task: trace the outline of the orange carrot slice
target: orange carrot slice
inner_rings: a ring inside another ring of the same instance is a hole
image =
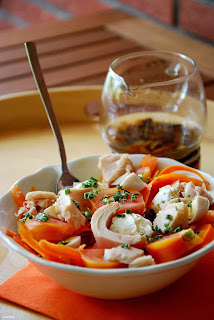
[[[26,226],[28,230],[30,230],[34,239],[38,241],[42,239],[48,240],[49,241],[58,242],[63,240],[73,235],[74,231],[73,225],[70,224],[66,222],[63,222],[57,219],[53,219],[51,218],[46,222],[44,222],[33,219],[26,219],[25,226]]]
[[[56,255],[53,254],[48,252],[42,248],[40,246],[38,242],[33,237],[32,233],[27,229],[23,223],[19,222],[18,223],[18,230],[21,237],[30,247],[38,253],[42,255],[45,259],[57,262],[64,263],[65,263],[65,261]]]
[[[14,197],[20,207],[24,205],[23,204],[25,200],[25,196],[22,192],[18,187],[17,185],[14,185],[12,191]]]
[[[66,258],[72,261],[72,264],[79,266],[84,266],[84,264],[81,255],[78,251],[71,247],[69,247],[65,245],[60,244],[56,244],[49,242],[45,240],[40,240],[39,243],[40,248],[52,255],[52,254],[58,256],[62,258]]]
[[[98,268],[102,269],[111,268],[117,268],[122,266],[122,264],[120,262],[114,261],[103,260],[104,254],[104,249],[84,249],[84,244],[82,247],[81,245],[79,249],[83,260],[86,267],[91,268]]]
[[[189,232],[190,229],[186,230],[183,230],[177,233],[171,235],[167,235],[162,238],[159,240],[153,242],[146,245],[145,248],[150,255],[154,258],[157,263],[161,263],[170,261],[175,260],[184,256],[191,252],[198,247],[199,244],[203,243],[203,239],[196,234],[195,234],[193,238],[186,239],[184,236],[184,232]]]
[[[144,182],[147,178],[152,178],[154,175],[157,169],[157,158],[149,154],[143,157],[143,158],[138,165],[135,171],[137,175],[138,174],[142,174],[143,176],[143,178]]]
[[[203,240],[203,243],[200,244],[198,248],[198,249],[204,246],[213,240],[214,240],[214,227],[210,224],[203,224],[205,225],[200,225],[197,229],[196,227],[196,231],[199,231],[199,238],[200,236]]]
[[[169,174],[173,172],[180,171],[184,171],[191,172],[199,176],[202,180],[206,186],[207,189],[209,189],[209,185],[210,185],[206,179],[205,179],[201,173],[196,170],[192,168],[178,165],[173,165],[175,166],[171,166],[164,169],[159,173],[159,177],[160,175]]]

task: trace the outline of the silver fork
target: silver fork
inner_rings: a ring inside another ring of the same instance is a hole
[[[28,59],[34,79],[38,89],[44,107],[48,117],[48,119],[55,137],[56,139],[60,155],[61,161],[62,174],[56,184],[56,190],[57,192],[63,188],[72,186],[74,182],[78,181],[74,176],[70,174],[67,165],[66,155],[63,141],[60,129],[50,98],[40,65],[37,53],[36,46],[34,42],[26,42],[24,43],[27,54]]]

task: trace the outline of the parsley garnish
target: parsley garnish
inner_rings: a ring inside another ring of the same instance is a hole
[[[122,213],[118,213],[116,217],[120,218],[124,218],[125,216],[126,215]]]
[[[187,207],[191,207],[192,204],[191,203],[187,203],[186,205]]]
[[[89,187],[97,188],[98,186],[98,180],[92,177],[88,177],[90,178],[86,181],[82,183],[82,187],[85,188],[91,188]]]
[[[65,190],[65,194],[68,195],[70,194],[70,188],[66,188]]]
[[[95,190],[92,191],[84,193],[84,199],[88,199],[91,200],[95,198],[96,197],[96,193],[98,192],[94,192]]]
[[[150,237],[146,235],[146,238],[148,242],[152,242],[158,240],[164,236],[162,235],[158,235],[158,233],[155,237],[151,237],[150,239]]]
[[[152,230],[156,232],[161,232],[161,228],[160,230],[156,224],[155,228],[154,226],[152,226]]]
[[[127,201],[128,194],[124,189],[121,195],[120,191],[116,191],[118,192],[114,195],[116,196],[113,196],[114,201],[124,202]]]
[[[49,215],[44,212],[41,212],[37,214],[36,217],[37,220],[40,221],[46,222],[49,218]]]
[[[24,222],[25,222],[27,218],[32,219],[33,218],[32,214],[31,216],[29,212],[25,213],[24,213],[22,218],[18,220]]]
[[[168,214],[165,216],[165,219],[170,220],[172,220],[172,215]]]
[[[147,183],[151,182],[150,181],[150,177],[149,177],[144,181]]]
[[[84,212],[81,213],[85,216],[86,219],[90,219],[92,217],[93,213],[94,212],[89,209],[88,209]]]
[[[130,209],[126,209],[125,212],[127,214],[132,214],[132,210]]]
[[[132,194],[131,197],[131,201],[135,201],[137,198],[138,197],[134,194]]]
[[[107,197],[103,197],[105,198],[101,201],[106,204],[110,204],[111,202]]]
[[[116,187],[118,190],[123,190],[123,187],[122,186],[118,184]]]
[[[173,233],[177,233],[177,232],[181,231],[182,227],[182,225],[179,226],[175,229],[174,229]]]
[[[70,242],[63,241],[59,241],[61,242],[57,242],[59,243],[57,244],[66,245]]]
[[[130,248],[130,244],[126,243],[125,243],[122,245],[120,246],[125,249],[129,249]]]
[[[79,204],[76,200],[72,199],[73,202],[77,208],[79,208]]]
[[[177,203],[181,202],[181,199],[179,197],[177,200]]]
[[[169,233],[173,233],[173,229],[172,228],[166,227],[163,233],[165,234]],[[164,226],[165,226],[165,225],[164,224]]]

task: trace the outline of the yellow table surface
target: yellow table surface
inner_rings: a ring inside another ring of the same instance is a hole
[[[47,118],[39,97],[36,92],[30,92],[26,93],[0,97],[0,108],[1,112],[0,125],[0,195],[6,192],[16,180],[25,175],[27,175],[46,165],[58,163],[60,161],[58,151],[54,137],[48,123]],[[108,153],[110,151],[101,138],[98,121],[90,119],[84,112],[86,105],[92,101],[100,101],[101,87],[97,86],[86,87],[62,88],[51,90],[51,97],[61,128],[67,154],[67,159],[70,160],[84,155]],[[214,101],[207,101],[208,113],[208,121],[206,134],[201,144],[201,170],[209,173],[214,176],[214,126],[212,122],[214,118]],[[10,249],[0,239],[0,284],[10,277],[26,265],[28,261]],[[7,302],[0,300],[0,316],[11,316],[17,319],[49,319],[45,317]]]

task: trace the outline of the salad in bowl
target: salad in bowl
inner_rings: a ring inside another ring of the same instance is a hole
[[[186,272],[196,263],[199,258],[214,247],[214,179],[207,174],[180,164],[174,160],[146,155],[106,154],[106,155],[81,158],[70,162],[70,169],[81,181],[56,193],[52,191],[54,186],[46,187],[48,175],[44,173],[45,168],[31,176],[23,178],[13,186],[9,193],[0,199],[0,207],[5,206],[5,198],[10,197],[10,202],[17,205],[15,211],[9,213],[2,210],[0,218],[2,227],[1,236],[11,247],[28,258],[36,267],[48,276],[68,288],[83,294],[100,298],[122,299],[137,296],[155,291],[169,284]],[[94,278],[93,287],[84,288],[80,284],[86,276],[88,282]],[[14,224],[11,229],[7,219],[3,219],[4,215],[13,215]],[[130,290],[125,293],[122,287],[130,283]],[[58,174],[53,165],[54,176]],[[155,280],[155,286],[151,279]],[[116,276],[120,278],[115,281]],[[121,284],[119,288],[117,282]]]

